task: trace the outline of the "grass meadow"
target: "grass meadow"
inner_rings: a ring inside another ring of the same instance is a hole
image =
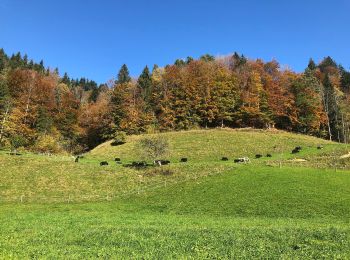
[[[171,151],[167,158],[172,162],[169,166],[162,166],[171,171],[172,175],[163,175],[155,168],[140,170],[124,167],[115,163],[113,159],[119,156],[125,164],[137,159],[133,146],[140,136],[131,136],[123,146],[111,146],[108,141],[88,153],[77,163],[70,156],[47,156],[25,153],[20,156],[11,156],[5,151],[0,152],[0,258],[9,259],[37,258],[84,259],[88,258],[197,259],[261,258],[284,259],[326,258],[341,259],[350,258],[350,158],[339,158],[350,151],[349,146],[306,136],[276,131],[240,130],[193,130],[195,131],[165,133],[171,144]],[[252,159],[250,164],[234,164],[233,158],[247,156]],[[294,146],[303,146],[299,154],[290,154]],[[254,159],[256,153],[265,155],[269,152],[273,156]],[[186,157],[190,160],[186,163],[179,163],[180,157]],[[98,164],[106,159],[110,165],[102,167]],[[229,157],[229,161],[220,161],[223,156]],[[321,144],[324,149],[316,149]]]

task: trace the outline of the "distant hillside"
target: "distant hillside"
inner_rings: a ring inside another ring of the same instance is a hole
[[[253,158],[258,154],[266,155],[268,153],[273,155],[272,159],[276,159],[281,154],[283,154],[283,158],[288,157],[298,157],[332,152],[332,148],[336,148],[337,152],[349,146],[339,144],[322,139],[310,136],[282,131],[273,130],[241,129],[227,129],[196,130],[162,133],[169,141],[171,145],[170,159],[175,161],[182,157],[187,157],[192,161],[209,161],[207,162],[217,161],[224,156],[231,158],[247,156]],[[116,146],[111,145],[112,141],[109,141],[98,146],[88,153],[87,157],[111,159],[115,157],[120,157],[125,160],[138,160],[133,149],[136,142],[145,135],[128,136],[126,143],[122,145]],[[296,155],[292,155],[291,152],[297,146],[303,146],[302,152]],[[325,148],[321,150],[317,150],[317,146],[322,144]]]

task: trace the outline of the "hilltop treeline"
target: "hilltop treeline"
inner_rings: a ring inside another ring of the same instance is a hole
[[[1,49],[0,56],[0,142],[6,146],[21,146],[40,151],[60,151],[79,152],[93,147],[107,139],[119,137],[123,134],[136,134],[152,131],[182,130],[203,127],[234,127],[277,128],[316,136],[341,142],[348,142],[350,135],[350,73],[334,61],[331,57],[327,57],[318,64],[311,59],[303,73],[297,73],[290,70],[281,68],[277,61],[250,60],[239,54],[216,58],[210,55],[205,55],[197,59],[176,60],[175,64],[162,67],[154,66],[151,71],[147,66],[136,80],[131,78],[126,65],[122,66],[115,80],[111,80],[108,84],[97,86],[96,82],[85,79],[73,80],[65,73],[61,78],[57,70],[44,69],[43,61],[37,64],[28,60],[27,56],[15,55],[8,57]]]

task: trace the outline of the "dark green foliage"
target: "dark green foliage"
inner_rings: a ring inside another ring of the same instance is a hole
[[[334,68],[336,69],[337,67],[337,63],[329,56],[327,56],[327,57],[323,59],[323,61],[318,65],[320,66],[318,66],[321,72],[328,72],[329,69]]]
[[[345,92],[349,93],[350,91],[350,72],[345,70],[342,66],[340,66],[341,82],[340,80],[341,85],[341,89]]]
[[[189,55],[186,59],[186,64],[188,64],[192,62],[193,61],[195,60],[191,57]]]
[[[96,102],[99,95],[100,89],[101,88],[93,87],[92,91],[89,97],[89,102]]]
[[[7,65],[8,61],[8,57],[2,48],[0,50],[0,72],[1,74],[2,70],[4,70]]]
[[[128,68],[126,64],[123,64],[118,74],[118,77],[116,81],[116,84],[120,84],[129,83],[131,81],[131,77],[130,77]]]
[[[11,150],[13,151],[17,151],[17,149],[23,146],[27,143],[27,140],[22,136],[18,135],[14,135],[10,137]]]
[[[1,108],[5,103],[5,99],[6,101],[10,96],[10,94],[8,86],[5,80],[0,77],[0,110]]]
[[[46,134],[50,133],[53,125],[53,121],[46,108],[42,107],[40,107],[38,111],[38,114],[36,124],[36,128],[38,132],[42,134]]]
[[[314,71],[317,67],[313,59],[311,58],[310,58],[307,68],[312,71]]]
[[[148,68],[148,66],[146,66],[138,79],[137,84],[141,91],[141,96],[146,103],[147,104],[149,105],[152,97],[152,93],[153,89],[152,80],[150,72]]]
[[[61,78],[61,82],[67,85],[69,85],[71,81],[67,73],[65,72],[63,77]]]
[[[186,65],[186,62],[182,59],[177,59],[174,64],[175,65],[179,67],[182,67]]]
[[[294,83],[293,89],[295,97],[295,104],[297,108],[298,123],[297,127],[297,131],[304,133],[318,134],[320,127],[320,108],[322,107],[321,100],[321,86],[317,78],[313,74],[312,70],[307,69],[303,76]]]
[[[117,131],[113,136],[112,140],[113,140],[111,144],[113,146],[121,145],[125,143],[126,141],[126,133],[122,131]]]
[[[211,62],[215,60],[215,57],[209,54],[204,54],[206,55],[202,55],[200,58],[200,60],[207,62]]]
[[[240,55],[236,52],[235,51],[232,57],[231,56],[232,62],[231,67],[232,69],[236,69],[246,64],[247,60],[243,54],[241,55]]]

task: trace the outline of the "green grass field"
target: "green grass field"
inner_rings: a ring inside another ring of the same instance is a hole
[[[27,153],[20,156],[11,156],[4,151],[0,153],[0,258],[65,258],[74,259],[97,258],[142,258],[147,259],[192,258],[196,259],[211,258],[253,258],[294,259],[317,258],[350,259],[350,158],[340,159],[341,155],[347,154],[350,149],[348,145],[334,143],[312,137],[276,131],[240,130],[197,130],[196,131],[165,133],[171,142],[170,166],[161,166],[172,171],[172,175],[163,175],[154,169],[138,170],[126,168],[113,162],[113,158],[119,157],[126,163],[137,159],[133,147],[139,136],[131,136],[123,146],[112,146],[107,141],[83,157],[79,163],[74,163],[74,158],[66,156],[44,156]],[[251,163],[246,165],[234,164],[233,159],[242,156],[251,157]],[[254,159],[254,154],[272,153],[272,158]],[[303,147],[301,153],[292,155],[290,150],[299,145]],[[98,166],[101,160],[108,160],[110,164],[104,167]],[[179,163],[180,157],[189,157],[189,163]],[[230,157],[230,161],[224,162],[220,160],[222,156]],[[323,145],[324,149],[318,150],[317,145]]]

